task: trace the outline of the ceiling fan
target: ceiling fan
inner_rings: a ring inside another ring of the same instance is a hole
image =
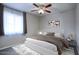
[[[33,5],[38,8],[31,10],[31,12],[35,12],[36,11],[40,14],[44,14],[46,12],[47,13],[51,13],[51,12],[48,8],[52,6],[52,4],[48,3],[50,4],[42,4],[36,3],[38,4],[34,3],[33,4]]]

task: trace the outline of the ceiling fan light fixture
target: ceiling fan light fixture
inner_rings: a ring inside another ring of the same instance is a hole
[[[44,12],[41,8],[40,10],[38,10],[39,15],[40,14],[44,14]]]
[[[44,4],[37,3],[33,3],[34,6],[38,8],[31,11],[34,12],[32,11],[36,11],[40,14],[49,13],[51,13],[51,10],[48,8],[52,6],[52,4],[48,3],[50,4],[42,3]]]

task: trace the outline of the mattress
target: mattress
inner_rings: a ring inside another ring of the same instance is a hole
[[[57,47],[53,44],[43,41],[37,40],[30,38],[26,38],[25,45],[26,46],[31,49],[35,51],[41,55],[57,55],[58,54]]]

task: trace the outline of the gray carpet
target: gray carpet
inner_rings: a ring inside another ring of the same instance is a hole
[[[8,48],[6,49],[0,50],[0,55],[18,55],[18,53],[16,53],[16,51],[12,48]]]
[[[37,53],[29,48],[26,48],[25,50],[25,47],[23,51],[23,49],[18,49],[20,50],[12,48],[6,48],[8,49],[0,50],[0,55],[41,55]],[[62,55],[74,55],[74,51],[70,49],[68,49],[64,51]],[[22,48],[22,47],[21,46],[21,48]],[[19,52],[19,53],[18,54],[18,52]]]

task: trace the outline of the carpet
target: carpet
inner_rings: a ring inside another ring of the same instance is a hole
[[[23,44],[22,45],[18,45],[14,47],[12,47],[2,50],[0,50],[0,55],[40,55],[40,54],[33,50],[27,47]],[[71,48],[64,50],[62,54],[63,55],[74,55],[74,50]]]

